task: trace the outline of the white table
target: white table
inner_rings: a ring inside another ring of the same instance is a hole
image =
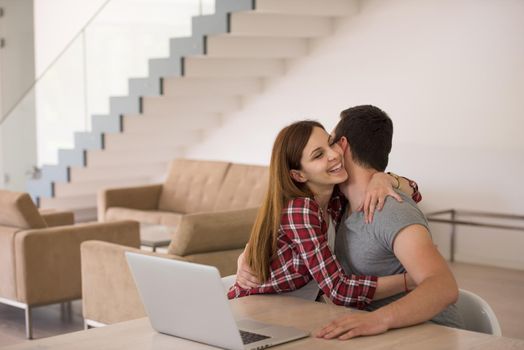
[[[311,337],[276,346],[275,349],[355,349],[359,350],[372,349],[376,350],[405,349],[421,350],[446,349],[524,349],[524,340],[513,339],[460,330],[428,323],[391,331],[377,336],[356,338],[349,341],[327,340]],[[43,339],[30,341],[5,348],[11,350],[34,349],[154,349],[215,349],[210,346],[171,336],[159,334],[152,329],[147,318],[142,318],[105,327]],[[353,311],[343,307],[282,296],[250,296],[231,301],[233,312],[240,318],[248,316],[259,321],[296,327],[311,332],[340,315]]]

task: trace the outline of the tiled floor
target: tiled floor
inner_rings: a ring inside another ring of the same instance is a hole
[[[33,338],[42,338],[82,330],[84,329],[81,307],[81,300],[72,302],[72,310],[71,314],[61,312],[61,308],[59,304],[34,308],[32,312],[33,320]],[[24,310],[13,307],[8,305],[0,304],[0,347],[25,341],[25,323]]]
[[[503,335],[509,337],[524,339],[524,289],[524,271],[503,269],[459,263],[455,263],[451,265],[461,288],[469,290],[481,296],[491,305],[498,317],[501,324]],[[62,316],[60,305],[55,305],[35,308],[33,312],[34,338],[41,338],[84,329],[80,301],[74,301],[72,309],[72,317],[68,319]],[[20,309],[0,304],[0,347],[25,341],[24,311]]]

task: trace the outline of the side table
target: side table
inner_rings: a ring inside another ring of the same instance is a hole
[[[171,241],[172,233],[175,228],[173,227],[155,224],[150,224],[140,223],[140,235],[141,245],[152,248],[152,251],[155,252],[157,247],[161,247],[168,246]]]

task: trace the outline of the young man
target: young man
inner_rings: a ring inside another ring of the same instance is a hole
[[[334,141],[338,141],[344,151],[345,165],[349,175],[348,181],[340,187],[349,202],[348,210],[337,232],[336,253],[347,273],[377,275],[388,275],[406,272],[413,278],[417,286],[413,291],[382,300],[372,302],[369,307],[370,313],[352,313],[328,324],[317,335],[318,337],[348,339],[356,336],[378,334],[390,329],[408,326],[431,320],[436,323],[461,328],[462,320],[454,304],[458,297],[458,288],[455,280],[445,261],[433,244],[426,219],[411,198],[399,193],[404,198],[402,203],[387,197],[382,210],[374,213],[373,221],[367,224],[363,212],[352,211],[351,208],[358,208],[363,201],[366,188],[373,174],[384,171],[387,165],[392,143],[393,123],[386,113],[374,106],[367,105],[350,108],[341,113],[341,119],[334,131]]]

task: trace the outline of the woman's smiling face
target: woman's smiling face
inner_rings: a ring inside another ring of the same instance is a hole
[[[297,181],[305,183],[313,193],[319,193],[326,188],[332,187],[337,184],[344,182],[348,176],[343,163],[342,150],[338,144],[330,144],[330,137],[326,131],[319,127],[315,127],[302,153],[301,160],[301,170],[292,170],[292,177]]]

